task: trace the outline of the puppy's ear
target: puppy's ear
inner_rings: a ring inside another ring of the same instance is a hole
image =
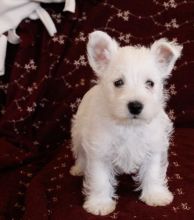
[[[170,42],[167,40],[163,38],[159,40],[154,42],[151,47],[151,52],[158,67],[163,75],[164,78],[168,78],[169,77],[172,70],[177,59],[181,56],[181,52],[183,47],[175,42],[174,41]]]
[[[109,35],[104,32],[100,31],[95,31],[90,34],[89,35],[89,40],[87,46],[87,50],[89,63],[90,65],[98,76],[100,77],[106,70],[112,59],[116,53],[118,49],[118,45],[116,41],[109,36]]]

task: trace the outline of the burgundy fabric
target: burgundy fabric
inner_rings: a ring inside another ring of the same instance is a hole
[[[17,46],[9,45],[6,63],[6,75],[0,78],[0,161],[0,220],[9,219],[41,220],[48,219],[58,220],[83,219],[119,219],[123,220],[130,219],[194,219],[194,161],[194,78],[193,74],[194,64],[193,58],[194,54],[194,1],[172,0],[160,1],[156,0],[136,1],[115,0],[97,1],[86,1],[78,0],[75,14],[61,12],[64,4],[43,5],[51,15],[58,29],[56,36],[50,37],[40,21],[31,21],[27,19],[23,21],[18,30],[21,37],[21,44]],[[121,45],[129,44],[134,45],[139,44],[150,45],[154,40],[164,37],[171,40],[175,39],[184,46],[183,56],[177,63],[167,87],[171,96],[167,111],[170,117],[175,123],[175,137],[170,150],[170,164],[168,172],[170,188],[175,196],[173,203],[166,207],[149,207],[138,200],[139,193],[133,191],[134,184],[129,175],[119,177],[120,183],[118,189],[119,200],[116,210],[111,214],[105,217],[96,217],[85,212],[82,207],[83,197],[81,192],[82,178],[69,176],[69,169],[73,162],[70,150],[70,126],[72,114],[76,112],[77,107],[83,95],[95,82],[95,77],[87,62],[86,55],[87,34],[96,29],[105,31],[118,40]]]

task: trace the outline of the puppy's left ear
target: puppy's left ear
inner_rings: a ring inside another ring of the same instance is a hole
[[[167,78],[169,77],[172,70],[177,59],[181,56],[181,52],[183,47],[175,42],[174,41],[170,42],[164,38],[154,42],[151,47],[151,52],[157,65],[161,72],[163,76],[163,78]]]

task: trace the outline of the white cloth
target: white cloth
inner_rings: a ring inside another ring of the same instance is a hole
[[[73,13],[75,12],[75,8],[76,4],[75,5],[75,0],[34,0],[34,2],[38,2],[49,3],[58,3],[65,2],[65,5],[63,11],[68,11]]]
[[[5,57],[7,45],[7,37],[5,35],[1,35],[3,36],[0,36],[0,75],[3,75],[4,73],[4,69]]]
[[[0,35],[9,30],[12,29],[16,28],[23,19],[27,17],[39,7],[41,6],[37,3],[31,2],[27,0],[25,0],[25,3],[21,4],[21,1],[24,2],[24,0],[16,1],[18,2],[18,6],[14,3],[14,5],[12,8],[10,3],[15,1],[11,0],[0,0],[4,2],[0,4],[2,13],[0,11]],[[4,6],[3,3],[5,3]]]
[[[42,22],[46,28],[50,36],[53,36],[57,31],[55,25],[47,11],[41,7],[40,2],[49,3],[58,3],[65,2],[64,12],[65,11],[69,11],[73,13],[75,12],[75,0],[20,0],[0,0],[0,75],[4,75],[4,65],[6,53],[7,40],[11,43],[16,44],[20,42],[20,39],[15,30],[22,20],[26,18],[37,19],[39,18]],[[8,35],[7,37],[3,34],[8,31]]]
[[[75,0],[66,0],[65,2],[65,6],[63,10],[64,11],[69,11],[73,13],[75,12],[75,9],[76,5],[75,4]]]

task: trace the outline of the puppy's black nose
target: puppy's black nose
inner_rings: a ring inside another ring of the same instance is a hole
[[[132,101],[134,102],[129,102],[128,104],[128,108],[131,114],[136,115],[140,114],[143,108],[143,104],[137,101]]]

